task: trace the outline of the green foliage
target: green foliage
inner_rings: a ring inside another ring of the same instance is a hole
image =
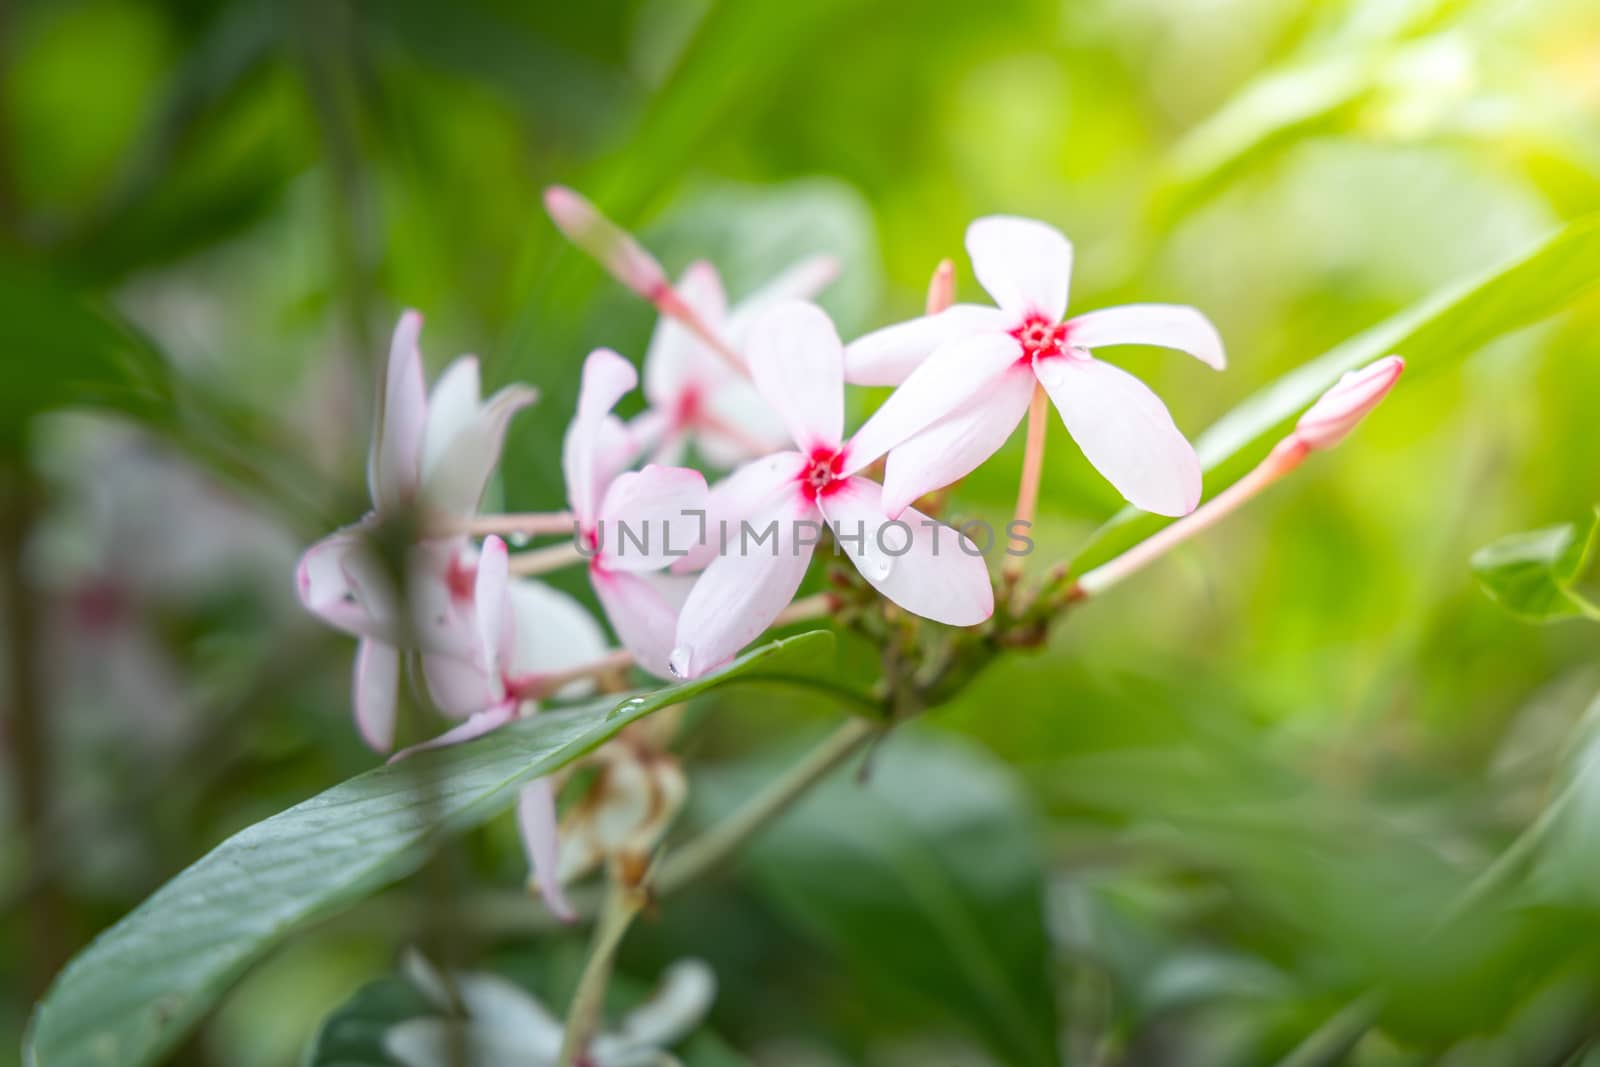
[[[840,773],[803,800],[751,846],[744,866],[778,907],[802,930],[847,964],[868,995],[884,1003],[910,1003],[926,1012],[929,1026],[959,1025],[986,1042],[1005,1063],[1041,1066],[1057,1062],[1055,1004],[1050,988],[1051,961],[1043,914],[1045,888],[1036,817],[1003,769],[969,746],[914,729],[896,731],[868,758],[865,781]],[[730,772],[706,774],[700,803],[717,807],[768,778],[789,760],[771,757]]]
[[[472,743],[426,752],[358,776],[226,840],[105,933],[63,971],[36,1011],[27,1046],[31,1064],[41,1067],[152,1063],[182,1037],[232,981],[257,959],[298,927],[325,917],[419,867],[441,833],[459,833],[512,807],[520,786],[575,761],[627,726],[661,709],[762,669],[806,663],[832,645],[831,637],[819,632],[773,642],[700,679],[622,700],[610,696],[516,722]]]
[[[1593,518],[1585,525],[1568,524],[1509,536],[1480,549],[1471,559],[1472,570],[1484,592],[1514,615],[1529,622],[1544,623],[1582,616],[1600,621],[1600,605],[1581,587],[1595,563],[1600,536],[1600,522]]]
[[[0,351],[4,351],[8,370],[5,386],[0,392],[0,446],[15,446],[21,439],[27,420],[42,412],[69,407],[100,407],[160,421],[168,410],[171,380],[161,356],[146,339],[92,300],[36,268],[0,262]]]

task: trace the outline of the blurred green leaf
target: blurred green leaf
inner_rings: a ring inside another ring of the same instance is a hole
[[[19,443],[24,423],[34,414],[71,406],[103,407],[152,418],[162,408],[172,389],[168,368],[159,352],[145,339],[104,308],[40,270],[13,263],[0,263],[0,349],[5,352],[7,374],[0,392],[0,448]]]
[[[1055,1010],[1043,913],[1043,871],[1034,815],[1004,767],[972,748],[916,730],[900,730],[872,757],[867,782],[836,776],[808,796],[753,844],[745,863],[769,895],[799,925],[847,961],[868,987],[930,1007],[937,1017],[970,1028],[1010,1064],[1056,1064]],[[767,761],[734,773],[745,789],[762,780]],[[709,774],[696,787],[705,794],[742,790]]]
[[[304,1062],[307,1067],[393,1067],[393,1061],[382,1051],[383,1034],[392,1026],[408,1019],[431,1013],[433,1009],[423,996],[401,978],[389,976],[363,986],[324,1021]]]
[[[1405,357],[1409,371],[1400,388],[1417,377],[1455,365],[1496,338],[1554,315],[1600,284],[1600,213],[1569,223],[1525,254],[1469,281],[1450,287],[1364,331],[1257,391],[1204,432],[1195,443],[1212,495],[1247,471],[1288,431],[1295,418],[1345,373],[1395,352]],[[1097,531],[1072,562],[1079,572],[1107,559],[1159,529],[1166,521],[1127,507]]]
[[[640,718],[749,673],[800,659],[806,664],[832,647],[832,635],[817,631],[769,643],[707,677],[622,700],[611,696],[525,719],[469,744],[427,752],[358,776],[229,838],[105,932],[61,972],[32,1018],[26,1050],[35,1067],[154,1063],[195,1024],[227,986],[255,960],[295,929],[340,909],[419,867],[439,834],[464,831],[511,807],[522,784],[570,764]]]
[[[1472,571],[1486,594],[1514,615],[1528,622],[1545,623],[1580,616],[1600,619],[1600,606],[1586,596],[1575,586],[1594,562],[1600,539],[1600,516],[1581,530],[1574,523],[1511,535],[1482,548],[1471,558]]]

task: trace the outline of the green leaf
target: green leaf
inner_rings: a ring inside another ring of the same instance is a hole
[[[1447,368],[1499,337],[1553,316],[1600,283],[1600,213],[1567,224],[1528,252],[1473,279],[1452,286],[1366,330],[1257,391],[1202,434],[1195,444],[1207,476],[1208,495],[1213,495],[1252,467],[1291,427],[1295,418],[1345,373],[1394,352],[1406,357],[1408,369],[1392,405],[1418,376]],[[1074,570],[1087,570],[1158,530],[1167,521],[1127,507],[1095,533],[1074,560]]]
[[[94,406],[147,416],[167,402],[171,387],[168,369],[160,354],[143,338],[107,310],[41,271],[20,264],[0,262],[0,349],[6,353],[7,376],[0,394],[0,444],[16,445],[30,416],[68,406]]]
[[[839,774],[814,791],[751,844],[744,864],[785,914],[847,962],[860,981],[858,997],[881,996],[891,1003],[923,1009],[929,1018],[966,1028],[992,1046],[1002,1062],[1024,1065],[1059,1063],[1055,1050],[1055,1009],[1049,971],[1049,939],[1044,927],[1042,862],[1033,813],[1004,766],[958,742],[909,728],[895,732],[872,757],[867,783]],[[696,803],[717,804],[765,779],[769,765],[765,760],[721,778],[703,775],[697,780]]]
[[[1486,594],[1518,618],[1535,623],[1546,623],[1579,616],[1600,619],[1600,606],[1575,587],[1595,559],[1600,539],[1600,521],[1591,520],[1585,530],[1571,524],[1508,536],[1480,549],[1471,559],[1472,571]]]
[[[420,867],[441,833],[461,832],[513,806],[520,786],[577,760],[634,721],[742,676],[812,658],[832,647],[832,634],[816,631],[769,643],[705,678],[624,699],[612,696],[522,720],[469,744],[429,752],[363,774],[229,838],[101,935],[59,974],[31,1020],[26,1062],[41,1067],[144,1064],[156,1061],[186,1033],[250,964],[296,929],[327,916]]]
[[[391,1027],[408,1019],[431,1014],[434,1008],[407,982],[399,977],[389,976],[366,984],[324,1021],[305,1060],[306,1067],[394,1067],[394,1063],[383,1051],[383,1035]]]

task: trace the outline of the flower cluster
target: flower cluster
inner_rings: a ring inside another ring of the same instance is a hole
[[[1220,370],[1226,361],[1216,329],[1194,308],[1146,303],[1066,317],[1072,245],[1048,224],[1006,216],[978,219],[966,232],[973,272],[997,306],[955,305],[949,263],[936,272],[926,315],[844,343],[814,297],[837,273],[832,259],[804,259],[731,309],[715,268],[698,261],[674,285],[653,257],[574,192],[556,187],[545,196],[552,219],[574,242],[662,313],[642,366],[645,412],[625,422],[614,410],[641,382],[632,362],[606,348],[589,353],[561,454],[568,510],[543,514],[478,515],[511,415],[535,400],[532,389],[514,385],[482,401],[477,363],[467,356],[451,364],[429,392],[422,371],[419,314],[402,315],[388,359],[369,464],[372,512],[309,549],[299,566],[298,589],[308,610],[359,639],[354,682],[355,717],[366,742],[383,753],[394,748],[402,666],[409,662],[435,708],[458,724],[417,748],[459,743],[536,712],[542,699],[576,693],[630,664],[660,678],[692,678],[722,665],[779,620],[828,610],[827,600],[795,601],[824,531],[872,590],[908,613],[954,627],[979,626],[995,612],[996,584],[972,539],[913,505],[989,460],[1027,415],[1030,427],[1017,522],[1031,521],[1049,404],[1092,465],[1136,507],[1171,517],[1193,513],[1201,497],[1201,462],[1159,398],[1139,380],[1093,355],[1100,348],[1135,343],[1181,350]],[[569,914],[562,881],[604,861],[636,871],[669,824],[684,794],[681,774],[657,741],[633,737],[595,756],[615,796],[592,796],[558,829],[554,785],[546,778],[526,787],[517,810],[536,885],[558,914]],[[1297,455],[1335,442],[1390,386],[1399,368],[1341,386],[1308,415]],[[581,604],[531,576],[582,563],[620,651]],[[846,433],[845,383],[896,388],[855,433]],[[572,539],[512,553],[506,544],[554,534]],[[690,451],[708,468],[728,472],[709,487],[701,470],[679,465]],[[1108,584],[1138,562],[1083,580]]]

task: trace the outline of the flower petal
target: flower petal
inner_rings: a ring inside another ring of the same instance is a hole
[[[1027,366],[1016,366],[1006,371],[986,386],[982,394],[966,401],[937,422],[890,450],[884,477],[883,504],[886,516],[897,519],[902,511],[922,495],[951,484],[975,469],[1004,445],[1026,413],[1037,378]]]
[[[353,699],[355,720],[363,738],[369,746],[380,753],[389,751],[394,743],[395,724],[399,677],[399,654],[396,647],[368,637],[358,644],[354,667]]]
[[[841,489],[822,498],[821,505],[839,543],[866,580],[883,595],[910,612],[948,625],[969,626],[983,622],[993,614],[993,589],[980,548],[951,528],[907,507],[898,521],[886,519],[878,483],[855,476]]]
[[[517,714],[517,702],[510,700],[501,703],[472,714],[463,722],[442,734],[421,743],[409,747],[393,755],[388,762],[395,763],[421,752],[460,744],[484,735],[514,720]]]
[[[427,398],[419,343],[422,315],[413,309],[402,314],[392,339],[385,376],[385,387],[375,436],[368,460],[369,487],[377,511],[388,512],[406,506],[415,492],[420,477],[420,461],[427,410]]]
[[[1214,325],[1198,310],[1190,306],[1159,304],[1137,304],[1100,309],[1068,319],[1068,343],[1076,348],[1085,349],[1127,344],[1150,345],[1186,352],[1217,370],[1226,369],[1226,359],[1222,340]]]
[[[708,350],[704,342],[673,317],[661,315],[651,337],[644,361],[643,382],[645,395],[653,406],[673,410],[680,404],[686,390],[703,385],[708,371],[729,373],[720,356]],[[726,298],[720,278],[711,263],[698,260],[686,269],[678,284],[678,296],[695,314],[701,322],[716,330],[727,315]]]
[[[509,588],[509,563],[507,546],[499,536],[486,537],[478,559],[473,592],[476,624],[486,663],[490,671],[497,676],[501,673],[503,659],[509,658],[509,646],[513,632]]]
[[[601,503],[598,516],[602,529],[599,547],[602,565],[609,570],[644,571],[662,569],[698,545],[708,509],[708,493],[703,474],[687,468],[649,465],[640,471],[623,473],[612,482]]]
[[[1089,358],[1066,356],[1035,361],[1035,370],[1070,433],[1092,465],[1134,506],[1157,514],[1175,516],[1190,513],[1199,501],[1202,484],[1200,464],[1191,446],[1174,424],[1164,404],[1143,382],[1112,365]]]
[[[1062,317],[1067,306],[1073,255],[1071,243],[1057,229],[1039,221],[1010,216],[990,216],[971,222],[966,233],[966,246],[977,280],[1003,310],[1018,315],[1037,313],[1054,323]]]
[[[373,618],[370,606],[359,599],[359,589],[350,577],[346,562],[348,555],[366,550],[364,531],[358,526],[339,530],[312,545],[302,556],[297,567],[296,586],[301,603],[307,610],[332,626],[348,633],[365,636],[392,636],[392,630],[386,621]]]
[[[675,644],[669,664],[675,677],[694,678],[730,660],[738,651],[761,634],[792,599],[806,573],[815,545],[801,543],[796,535],[802,522],[818,523],[820,514],[796,492],[791,500],[751,518],[758,535],[775,528],[776,534],[760,542],[737,534],[697,579],[679,615]]]
[[[793,441],[805,452],[819,447],[836,448],[843,438],[843,401],[842,346],[831,320],[819,307],[798,301],[784,301],[770,307],[751,327],[747,358],[757,389],[786,425]]]
[[[609,437],[614,437],[614,431],[607,431],[607,417],[619,399],[637,386],[637,373],[628,361],[613,351],[601,348],[591,352],[584,365],[576,413],[565,434],[562,459],[570,506],[580,524],[587,526],[593,522],[602,490],[602,459]]]
[[[702,398],[702,410],[695,423],[695,439],[700,452],[712,466],[729,468],[789,447],[788,437],[775,413],[749,380],[730,376]]]
[[[1003,333],[1015,325],[1014,316],[995,308],[960,303],[934,315],[925,315],[866,334],[845,347],[845,378],[848,383],[871,386],[890,386],[900,384],[937,349],[949,342],[980,333]]]
[[[470,422],[482,402],[479,361],[474,356],[463,356],[451,362],[435,382],[429,395],[421,455],[421,469],[425,472],[436,464],[450,443]]]
[[[517,808],[517,821],[524,848],[532,870],[531,880],[544,898],[552,913],[563,921],[570,922],[576,919],[576,912],[566,897],[556,876],[558,861],[558,846],[555,796],[551,779],[544,777],[534,780],[520,791]]]
[[[680,574],[702,569],[724,549],[724,542],[736,543],[740,535],[740,523],[751,516],[775,513],[794,491],[794,484],[807,466],[807,458],[798,452],[787,451],[773,454],[740,467],[710,490],[707,500],[707,515],[704,539],[685,557],[673,563],[673,571]]]
[[[650,580],[653,576],[591,568],[592,583],[619,642],[633,654],[639,667],[660,678],[673,678],[669,661],[673,650],[679,612],[663,587]]]
[[[1024,356],[1020,342],[1006,333],[984,333],[953,340],[936,351],[892,393],[851,439],[844,473],[858,472],[889,450],[970,401],[986,399],[995,379]]]
[[[664,973],[659,987],[649,999],[624,1016],[616,1032],[598,1035],[590,1049],[598,1063],[618,1063],[624,1056],[641,1055],[673,1045],[699,1026],[709,1012],[716,995],[716,975],[709,965],[699,959],[685,959],[673,963]]]
[[[513,414],[536,401],[537,393],[528,386],[513,385],[500,390],[478,407],[431,461],[425,460],[423,471],[423,494],[430,508],[450,516],[466,516],[475,512],[502,450],[506,428]]]
[[[592,662],[605,654],[608,646],[604,632],[589,611],[577,599],[544,584],[527,578],[511,582],[510,598],[515,621],[515,644],[506,666],[512,675],[552,673]]]
[[[772,305],[787,300],[811,300],[839,276],[840,262],[835,256],[816,255],[798,261],[745,297],[728,314],[723,336],[736,351],[742,351],[751,325]]]

